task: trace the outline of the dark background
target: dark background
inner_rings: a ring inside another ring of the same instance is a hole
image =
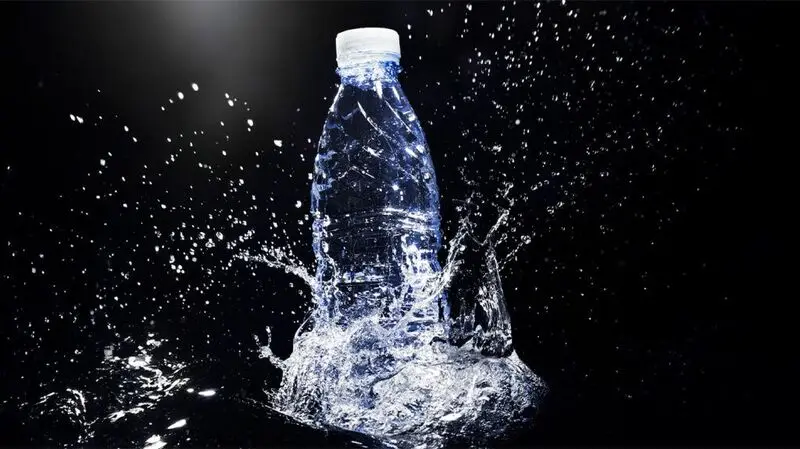
[[[603,104],[595,94],[579,93],[565,58],[562,72],[529,90],[573,91],[586,112],[563,119],[582,121],[604,106],[608,113],[589,130],[565,138],[575,146],[590,145],[591,136],[661,120],[662,111],[683,111],[683,116],[651,150],[671,156],[653,175],[642,175],[652,159],[639,153],[610,154],[604,164],[612,173],[610,182],[590,184],[570,196],[572,209],[548,217],[540,211],[560,197],[531,197],[518,220],[539,232],[503,277],[518,355],[553,388],[536,424],[511,444],[794,444],[796,362],[791,309],[796,294],[782,282],[791,279],[787,232],[795,202],[790,190],[797,118],[795,96],[797,44],[793,29],[798,3],[729,3],[579,3],[585,29],[603,18],[632,40],[598,43],[595,54],[668,55],[664,62],[646,65],[643,72],[619,73]],[[8,391],[0,405],[15,421],[29,418],[14,405],[37,398],[61,378],[79,375],[85,367],[44,360],[115,336],[84,322],[118,253],[144,237],[129,229],[132,218],[76,193],[82,185],[94,189],[122,188],[119,183],[84,178],[112,146],[123,168],[145,163],[162,151],[158,145],[132,146],[118,131],[75,129],[67,116],[83,107],[124,117],[123,123],[159,136],[175,126],[215,123],[226,110],[221,100],[207,107],[185,108],[167,121],[154,111],[179,89],[188,94],[190,81],[214,95],[230,91],[253,104],[257,142],[316,140],[336,82],[333,45],[335,33],[356,26],[387,26],[401,31],[405,70],[403,84],[419,116],[434,119],[426,127],[444,199],[466,196],[455,161],[471,149],[454,144],[463,129],[484,122],[486,130],[516,142],[481,104],[448,112],[449,100],[467,90],[453,71],[478,47],[492,49],[501,45],[480,32],[458,39],[463,14],[427,15],[448,3],[313,2],[284,3],[138,2],[134,3],[2,3],[1,10],[0,209],[4,232],[2,266],[2,382]],[[130,288],[134,306],[112,316],[118,333],[139,327],[145,314],[184,338],[188,351],[241,354],[255,329],[276,321],[291,306],[268,304],[262,296],[297,290],[278,275],[262,269],[256,286],[235,269],[213,294],[219,320],[209,325],[211,312],[189,313],[169,301],[157,315],[136,304],[137,290]],[[302,163],[288,150],[268,162],[296,174],[293,180],[248,172],[250,190],[275,192],[277,210],[292,214],[296,198],[305,200],[313,144]],[[557,5],[549,4],[540,18],[529,9],[500,10],[500,5],[477,3],[471,14],[493,24],[510,15],[519,21],[513,39],[523,39],[526,25],[564,16]],[[531,136],[527,165],[551,152],[537,152],[536,143],[566,133],[555,109],[540,107],[545,118]],[[653,90],[656,99],[639,118],[619,104],[639,94],[633,83]],[[690,76],[671,99],[657,75],[675,71]],[[535,51],[551,63],[582,49],[543,45]],[[510,99],[493,84],[482,93],[507,104],[530,101],[529,115],[541,104],[534,98]],[[479,170],[500,156],[476,152],[465,168]],[[30,261],[47,252],[47,276],[31,277]],[[275,328],[284,356],[296,323]],[[161,291],[170,291],[172,278],[150,273],[144,277]],[[658,39],[647,33],[668,26],[681,28],[676,38]],[[43,444],[22,430],[5,444]],[[128,197],[155,204],[162,194],[127,191]],[[218,411],[223,428],[245,427],[242,420]],[[271,439],[248,427],[248,444],[269,445]],[[72,249],[64,247],[72,235],[96,236],[97,246],[84,239]],[[512,176],[528,180],[536,170],[520,162]],[[188,174],[165,182],[175,186],[197,181]],[[680,55],[690,62],[678,69],[670,62]],[[76,276],[73,266],[87,266],[89,275]],[[225,336],[208,343],[209,328]],[[164,220],[182,221],[185,209]],[[258,374],[238,375],[257,385]],[[414,39],[406,40],[406,24],[412,24]],[[456,216],[444,205],[445,222]],[[634,24],[619,18],[636,13]],[[456,80],[434,87],[431,80]],[[481,184],[491,196],[491,180]],[[675,110],[673,99],[686,101]]]

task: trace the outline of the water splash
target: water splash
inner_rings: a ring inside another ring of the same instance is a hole
[[[284,375],[280,387],[272,398],[272,404],[277,410],[311,423],[331,425],[368,434],[400,446],[439,445],[455,437],[484,441],[504,434],[511,428],[527,421],[547,390],[544,383],[522,362],[511,348],[510,320],[499,283],[499,270],[494,253],[491,249],[484,255],[486,275],[475,280],[470,270],[461,277],[475,288],[458,289],[457,293],[469,296],[450,296],[455,302],[473,304],[472,311],[465,306],[453,315],[456,319],[438,323],[420,331],[411,343],[395,344],[398,339],[406,339],[404,321],[413,316],[414,308],[396,325],[386,329],[373,315],[358,319],[342,327],[312,314],[296,336],[292,355],[279,363]],[[439,274],[423,286],[424,295],[416,306],[424,310],[431,306],[460,274],[467,240],[472,240],[469,218],[464,217],[457,235],[450,241],[447,262]],[[448,342],[449,326],[458,327],[456,347]],[[477,307],[487,319],[475,326]],[[492,248],[491,234],[482,241],[484,248]],[[506,215],[502,214],[492,232],[501,227]],[[268,347],[262,347],[264,357],[274,358]]]
[[[76,381],[79,385],[48,393],[32,404],[22,403],[21,408],[29,410],[32,416],[55,429],[71,428],[76,437],[74,443],[80,445],[92,443],[98,428],[129,419],[157,407],[160,403],[176,394],[184,392],[183,388],[191,379],[183,376],[187,363],[172,359],[158,350],[162,345],[169,344],[168,340],[156,338],[154,334],[149,334],[144,345],[135,344],[133,338],[126,338],[116,345],[110,345],[104,348],[102,361],[87,379]],[[56,444],[64,444],[59,441],[51,441]],[[59,423],[57,428],[53,423]],[[172,428],[183,427],[179,425]]]
[[[202,372],[229,369],[226,365],[202,364],[209,354],[230,351],[245,359],[255,330],[272,324],[272,334],[258,343],[260,356],[286,370],[287,380],[320,364],[304,349],[287,359],[280,343],[290,340],[275,324],[299,326],[295,345],[322,349],[337,358],[344,349],[328,346],[322,332],[330,332],[331,341],[380,340],[373,331],[361,336],[319,329],[308,317],[314,304],[307,231],[311,220],[295,203],[306,199],[315,136],[290,131],[256,140],[251,131],[258,123],[246,101],[188,82],[174,88],[184,99],[160,99],[153,108],[169,132],[149,130],[99,106],[103,95],[90,96],[62,118],[80,134],[109,130],[86,172],[71,189],[56,192],[58,203],[51,216],[21,204],[8,221],[31,232],[31,239],[9,239],[4,257],[23,270],[9,284],[10,295],[22,303],[34,295],[53,299],[49,308],[13,317],[15,330],[21,337],[13,356],[41,376],[31,381],[34,400],[15,393],[5,404],[17,404],[27,421],[52,420],[73,431],[35,441],[84,447],[100,440],[98,433],[114,413],[125,412],[114,425],[144,428],[146,433],[127,440],[121,446],[162,444],[175,417],[159,427],[136,418],[169,409],[169,401],[187,395],[194,399],[213,400],[228,396],[221,383],[193,384]],[[465,49],[452,69],[435,74],[419,88],[417,108],[426,111],[427,129],[461,130],[438,149],[437,166],[447,166],[451,176],[440,176],[449,255],[436,288],[462,289],[460,310],[469,310],[474,319],[453,322],[458,355],[484,361],[470,364],[483,375],[499,368],[476,355],[512,352],[499,370],[520,378],[505,324],[507,314],[549,308],[563,300],[561,293],[536,296],[536,302],[509,302],[510,310],[492,309],[502,291],[494,264],[507,280],[522,268],[516,259],[533,245],[538,263],[525,271],[538,279],[562,272],[565,266],[546,253],[553,234],[574,232],[572,221],[588,217],[601,236],[613,235],[612,218],[648,203],[654,229],[666,229],[683,210],[684,200],[669,201],[633,188],[680,167],[689,153],[693,159],[720,160],[701,145],[675,138],[690,129],[710,139],[733,134],[727,123],[708,123],[708,130],[697,128],[698,118],[720,110],[713,93],[713,78],[729,68],[728,33],[715,40],[698,40],[697,27],[714,32],[710,25],[691,27],[670,23],[669,5],[663,14],[632,13],[617,7],[521,3],[442,6],[429,11],[424,20],[453,16],[465,24],[454,30],[419,23],[407,31],[413,38],[465,42],[477,33],[491,33],[494,44]],[[408,432],[452,433],[464,431],[472,416],[430,406],[406,427],[381,426],[387,419],[359,419],[345,407],[329,415],[351,428],[370,425],[379,434],[407,436]],[[419,363],[404,375],[383,381],[379,393],[407,387],[427,391],[415,379],[440,372]],[[705,46],[713,70],[692,69],[694,62],[664,43],[695,42]],[[206,109],[204,102],[223,105],[227,112],[208,125],[177,120],[189,108]],[[594,262],[580,263],[581,297],[600,293]],[[464,396],[482,414],[496,397],[477,384],[473,395]],[[432,364],[455,356],[438,340],[423,356]],[[281,403],[280,390],[262,384],[269,394],[247,398],[262,406]],[[162,356],[154,355],[141,329],[157,328]],[[298,389],[312,413],[321,406],[309,384]],[[267,273],[267,266],[299,276],[304,286]],[[371,370],[368,357],[349,364],[352,369]],[[456,398],[437,397],[439,401],[468,411]],[[89,343],[61,331],[65,328],[78,329]],[[469,378],[469,372],[449,372],[449,379]],[[380,413],[393,413],[388,403],[377,401]],[[78,305],[63,298],[85,293]],[[57,244],[59,259],[42,241]],[[282,409],[302,419],[303,410]],[[10,164],[4,172],[13,175],[19,168]],[[67,281],[52,276],[59,271],[70,277]],[[46,285],[47,292],[32,290],[35,285]],[[57,341],[55,351],[43,343]],[[113,345],[108,361],[103,350]],[[191,380],[168,390],[170,384]]]

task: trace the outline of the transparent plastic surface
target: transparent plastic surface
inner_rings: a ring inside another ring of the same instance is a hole
[[[395,62],[374,62],[339,70],[342,82],[329,112],[319,146],[312,189],[314,248],[317,260],[316,287],[325,317],[345,326],[357,318],[374,317],[385,327],[394,326],[405,316],[404,331],[413,333],[439,320],[439,300],[425,302],[425,288],[441,269],[436,255],[441,245],[438,190],[433,165],[421,126],[397,79],[399,67]]]

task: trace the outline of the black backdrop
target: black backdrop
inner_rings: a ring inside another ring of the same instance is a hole
[[[656,52],[683,54],[695,65],[685,71],[700,74],[695,87],[714,91],[705,101],[724,106],[706,109],[673,138],[676,145],[712,149],[682,158],[656,179],[637,179],[630,189],[648,192],[647,200],[632,201],[603,219],[612,234],[597,234],[607,190],[590,188],[580,194],[584,212],[549,223],[504,280],[518,353],[554,390],[535,428],[515,444],[642,443],[794,443],[793,379],[797,369],[790,331],[792,292],[780,289],[791,262],[780,257],[793,199],[789,197],[796,111],[793,100],[796,48],[792,29],[797,3],[734,3],[624,4],[578,4],[589,16],[607,8],[606,16],[625,33],[620,16],[637,12],[643,19],[639,30],[666,24],[679,26],[696,39],[663,42]],[[473,46],[495,46],[487,37],[455,38],[461,15],[428,23],[428,13],[450,3],[312,2],[283,3],[139,2],[131,3],[2,3],[2,124],[0,128],[0,207],[7,249],[2,260],[2,380],[8,391],[0,405],[8,413],[16,403],[38,397],[42,377],[68,376],[69,368],[42,367],[44,355],[87,344],[82,327],[52,319],[31,339],[31,317],[80,312],[98,281],[90,273],[103,271],[104,256],[84,249],[67,260],[88,265],[90,280],[78,280],[54,266],[48,282],[30,279],[30,266],[11,254],[12,249],[29,248],[26,258],[61,252],[49,225],[78,228],[87,233],[118,232],[94,220],[70,221],[63,217],[64,201],[104,218],[103,209],[70,197],[81,176],[107,151],[99,137],[74,131],[67,115],[100,88],[104,104],[136,128],[167,133],[176,122],[212,121],[220,111],[197,108],[166,124],[153,111],[153,100],[174,95],[175,88],[197,80],[202,92],[231,90],[254,105],[258,138],[269,143],[275,135],[316,139],[335,82],[333,40],[337,31],[356,26],[388,26],[403,31],[411,23],[417,36],[434,26],[440,39],[435,47],[420,38],[404,41],[404,85],[420,117],[437,117],[438,125],[425,127],[445,193],[456,198],[467,190],[436,149],[446,147],[459,123],[488,120],[486,111],[453,112],[448,119],[437,114],[447,96],[459,93],[457,84],[441,87],[441,96],[416,94],[435,76],[442,80]],[[231,340],[246,340],[261,318],[256,314],[241,315],[264,291],[289,288],[264,271],[257,292],[246,282],[230,284],[229,294],[242,297],[228,313]],[[308,186],[301,175],[295,184],[256,182],[256,188],[273,189],[289,212]],[[676,200],[682,209],[666,227],[655,226],[653,211]],[[491,22],[507,14],[492,4],[475,4],[475,11]],[[572,268],[592,266],[597,285],[586,286]],[[712,135],[703,131],[705,122],[740,128],[738,132]],[[141,147],[127,156],[131,165],[148,159],[157,147]],[[36,439],[11,439],[8,444],[35,444]],[[275,333],[288,337],[295,329],[289,324]],[[277,155],[289,167],[297,159]],[[738,59],[722,55],[733,47]],[[52,296],[57,284],[66,293]],[[625,124],[625,116],[610,121]]]

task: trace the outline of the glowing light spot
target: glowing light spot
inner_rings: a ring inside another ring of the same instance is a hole
[[[184,94],[182,92],[178,91],[177,94],[177,96],[179,100],[183,100],[184,98]]]
[[[206,397],[210,397],[215,395],[216,393],[214,389],[207,389],[209,390],[205,390],[198,392],[198,395]]]
[[[195,92],[199,91],[199,87],[197,83],[193,83],[192,82],[191,87]]]
[[[282,140],[274,140],[274,145],[278,147],[282,147],[283,143],[282,144]]]

